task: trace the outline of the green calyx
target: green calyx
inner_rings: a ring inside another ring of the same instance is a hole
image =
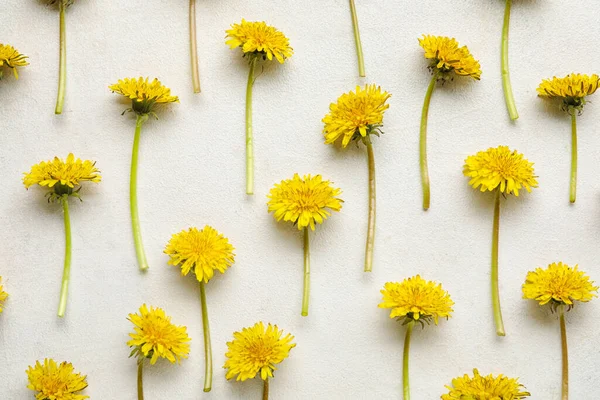
[[[74,0],[47,0],[47,4],[49,5],[53,5],[58,3],[62,3],[63,6],[67,7],[71,6],[74,2]]]
[[[581,115],[583,111],[584,106],[587,102],[584,97],[564,97],[561,106],[561,110],[565,111],[571,115]]]
[[[72,188],[68,186],[57,183],[50,189],[53,189],[46,194],[49,203],[54,202],[61,200],[66,200],[70,196],[77,197],[81,202],[82,200],[79,193],[81,186],[76,188]]]
[[[376,125],[368,125],[366,134],[363,138],[359,130],[356,130],[353,135],[351,140],[357,143],[357,147],[359,142],[361,142],[365,145],[371,142],[370,135],[374,135],[378,137],[384,133],[381,129],[383,125],[381,123]]]

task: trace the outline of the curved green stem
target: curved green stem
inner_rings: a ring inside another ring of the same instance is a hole
[[[263,400],[268,400],[269,396],[269,380],[268,378],[263,381],[264,382],[263,387]]]
[[[358,60],[359,77],[366,77],[364,62],[364,58],[360,36],[359,28],[358,19],[356,11],[355,0],[350,0],[350,5],[352,18],[354,35]]]
[[[415,324],[414,319],[407,324],[406,336],[405,337],[403,357],[403,400],[410,400],[410,395],[409,372],[409,359],[410,343],[413,329]]]
[[[304,269],[303,292],[302,308],[301,315],[304,316],[308,316],[309,301],[310,287],[310,254],[309,233],[308,228],[304,228],[303,232],[304,256]]]
[[[205,290],[205,282],[200,282],[200,289],[202,312],[203,331],[204,337],[205,359],[205,369],[204,392],[210,392],[211,390],[213,370],[212,363],[212,351],[210,333],[208,314],[206,297]]]
[[[564,307],[562,304],[560,307],[560,323],[561,337],[562,359],[562,395],[561,400],[568,400],[568,353],[567,336],[565,318],[564,311]]]
[[[253,138],[252,115],[252,98],[255,70],[258,58],[255,56],[250,56],[250,69],[248,77],[246,97],[246,193],[251,196],[254,192],[254,161]]]
[[[577,166],[578,162],[577,160],[578,156],[577,145],[577,127],[576,114],[574,111],[571,116],[572,136],[572,153],[571,166],[570,189],[570,202],[575,204],[576,198],[577,174]]]
[[[144,400],[143,387],[143,359],[138,359],[138,367],[137,380],[137,384],[138,400]]]
[[[200,93],[201,91],[199,73],[198,60],[197,43],[196,20],[196,0],[190,0],[189,9],[189,20],[190,42],[191,63],[192,73],[192,80],[194,93]]]
[[[142,125],[148,119],[148,115],[137,115],[135,133],[132,154],[130,181],[130,208],[134,240],[137,258],[140,270],[144,271],[149,268],[143,246],[138,210],[137,199],[137,177],[139,145]]]
[[[503,89],[507,108],[511,120],[516,120],[519,116],[517,111],[511,84],[509,72],[508,51],[509,37],[510,14],[511,10],[512,0],[506,0],[504,19],[503,25],[501,47],[501,69]]]
[[[65,20],[66,0],[58,0],[60,17],[59,28],[60,32],[59,77],[57,99],[55,110],[55,114],[61,114],[63,109],[66,87],[66,25]]]
[[[428,210],[430,206],[430,184],[427,161],[427,136],[428,114],[431,98],[438,77],[437,73],[434,73],[428,87],[425,97],[422,112],[420,130],[420,166],[423,195],[423,209]]]
[[[70,279],[71,257],[72,250],[71,237],[71,230],[68,200],[68,195],[64,194],[61,198],[61,202],[63,207],[63,211],[65,231],[65,253],[63,273],[58,310],[58,317],[64,317],[67,304],[68,290]]]
[[[376,190],[375,167],[374,155],[371,141],[369,136],[367,135],[364,140],[367,148],[368,160],[369,184],[369,198],[368,221],[368,227],[366,244],[364,272],[372,272],[375,233],[376,213]]]
[[[499,230],[500,216],[500,200],[501,192],[497,188],[496,193],[494,211],[492,249],[491,284],[492,298],[494,318],[496,329],[497,336],[505,336],[504,326],[501,312],[498,277]]]

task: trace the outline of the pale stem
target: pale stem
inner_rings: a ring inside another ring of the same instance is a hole
[[[356,11],[355,2],[354,0],[350,0],[350,5],[352,18],[354,35],[358,60],[359,77],[366,77],[364,62],[364,58],[360,36],[359,28],[358,19]]]
[[[63,210],[65,233],[65,253],[63,273],[58,310],[58,317],[64,317],[66,311],[68,292],[70,279],[71,259],[72,250],[71,237],[71,230],[68,200],[68,195],[64,194],[61,199]]]
[[[376,213],[376,190],[375,167],[374,155],[371,141],[368,135],[363,139],[367,149],[368,161],[369,184],[368,197],[369,195],[368,222],[368,227],[366,243],[364,272],[372,272],[375,233]]]
[[[562,358],[562,400],[568,400],[568,353],[567,336],[565,318],[564,311],[564,307],[562,304],[560,307],[560,322],[561,336]]]
[[[254,194],[254,159],[253,138],[252,115],[252,97],[255,71],[257,60],[256,56],[251,56],[250,65],[250,69],[248,77],[246,99],[246,193],[250,195]]]
[[[303,232],[304,262],[304,268],[303,291],[302,309],[301,314],[303,316],[308,316],[309,301],[310,287],[310,251],[309,236],[309,232],[308,228],[304,228]]]
[[[570,188],[570,202],[575,204],[576,198],[577,174],[577,166],[578,162],[577,160],[578,156],[577,145],[577,126],[576,115],[574,111],[571,115],[572,139],[572,154],[571,165]]]
[[[59,65],[59,77],[57,99],[55,110],[55,114],[62,114],[66,88],[66,25],[65,20],[66,0],[58,0],[60,19],[59,26],[60,36]]]
[[[194,93],[200,93],[201,91],[199,73],[198,60],[197,43],[196,20],[196,0],[190,0],[189,11],[189,21],[190,43],[191,59],[192,77],[193,87]]]
[[[505,336],[504,326],[501,312],[498,277],[498,259],[499,237],[500,209],[500,201],[501,193],[499,189],[496,189],[494,212],[492,248],[491,282],[492,299],[494,318],[497,336]]]
[[[420,167],[423,195],[423,209],[428,210],[430,206],[430,185],[427,161],[427,135],[428,113],[432,94],[438,77],[437,73],[434,73],[429,84],[425,97],[422,112],[420,130]]]
[[[263,387],[263,400],[268,400],[269,396],[269,380],[268,378],[263,381],[264,382]]]
[[[409,372],[409,359],[410,343],[413,329],[415,324],[415,320],[411,320],[407,325],[407,327],[404,345],[403,360],[403,400],[410,400],[410,395]]]
[[[138,362],[137,384],[138,400],[144,400],[143,387],[143,359],[139,359]]]
[[[143,246],[139,217],[138,213],[137,196],[138,159],[139,147],[142,124],[148,119],[148,115],[137,115],[136,127],[133,146],[131,163],[130,186],[130,208],[133,232],[136,254],[140,270],[145,271],[149,268]]]
[[[205,288],[205,284],[202,280],[200,283],[200,292],[202,312],[203,331],[204,337],[205,361],[205,369],[204,392],[210,392],[211,390],[213,370],[212,361],[212,351],[210,333],[208,314],[206,297]]]
[[[501,46],[501,69],[503,89],[507,108],[511,120],[516,120],[519,116],[517,111],[510,79],[509,70],[508,52],[509,40],[509,34],[510,16],[512,0],[506,0]]]

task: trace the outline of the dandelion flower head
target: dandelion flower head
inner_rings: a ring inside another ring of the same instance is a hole
[[[8,297],[8,293],[5,292],[2,283],[1,285],[2,279],[2,277],[0,277],[0,313],[4,312],[3,311],[3,308],[4,302],[7,298]]]
[[[12,69],[14,75],[17,80],[18,78],[18,72],[17,67],[23,67],[29,65],[29,64],[26,60],[28,57],[18,52],[15,48],[10,45],[0,43],[0,79],[2,79],[3,71],[2,67],[5,66]]]
[[[38,400],[82,400],[87,399],[90,397],[76,393],[85,389],[88,385],[86,380],[86,376],[74,372],[74,368],[71,363],[63,362],[58,364],[52,359],[45,359],[43,364],[37,361],[34,367],[29,366],[27,373],[29,383],[26,388],[38,393],[34,396]]]
[[[598,75],[594,74],[590,76],[583,74],[576,74],[574,73],[562,78],[553,77],[552,79],[544,79],[537,89],[538,97],[560,98],[563,100],[562,109],[572,114],[576,111],[581,112],[586,102],[586,97],[592,94],[597,90],[600,79]]]
[[[419,39],[419,43],[425,52],[425,58],[431,59],[430,69],[446,76],[453,71],[456,75],[469,76],[479,81],[481,74],[480,63],[473,57],[466,46],[459,47],[459,43],[453,38],[429,35],[424,35]]]
[[[156,104],[161,104],[179,102],[178,97],[171,95],[171,90],[165,86],[156,78],[150,82],[148,78],[138,77],[140,78],[129,78],[121,79],[115,84],[109,86],[109,90],[122,95],[132,100],[132,106],[131,110],[140,115],[148,115]]]
[[[182,275],[187,275],[192,269],[198,281],[207,283],[214,275],[215,270],[224,273],[234,262],[234,249],[226,237],[210,226],[206,226],[201,230],[193,227],[173,235],[166,247],[164,251],[170,258],[168,264],[181,267],[181,271]]]
[[[268,324],[265,328],[264,322],[258,322],[253,327],[243,328],[241,332],[235,332],[233,341],[227,343],[228,350],[226,354],[227,359],[224,366],[227,370],[226,377],[228,379],[235,377],[237,381],[243,381],[254,378],[260,373],[261,379],[265,380],[273,377],[273,372],[278,364],[288,357],[290,350],[297,345],[292,342],[294,338],[290,333],[286,334],[275,325]]]
[[[264,22],[250,22],[243,20],[238,24],[233,24],[230,29],[226,31],[227,35],[227,39],[226,43],[232,49],[241,47],[244,55],[251,55],[270,60],[274,57],[280,63],[284,63],[285,59],[291,57],[293,53],[293,49],[289,46],[289,39],[281,32],[274,27],[268,25]]]
[[[473,369],[474,376],[472,377],[466,374],[462,377],[459,377],[452,380],[452,386],[445,386],[450,392],[441,396],[441,400],[519,400],[530,396],[530,393],[523,391],[524,387],[518,383],[518,379],[505,377],[501,374],[495,377],[491,374],[487,376],[481,376],[477,369]]]

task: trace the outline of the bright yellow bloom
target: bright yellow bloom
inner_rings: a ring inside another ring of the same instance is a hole
[[[340,211],[342,206],[343,200],[336,197],[341,194],[340,188],[333,188],[330,181],[324,181],[320,175],[312,176],[307,174],[302,178],[296,173],[292,179],[284,180],[274,186],[267,197],[269,198],[268,205],[268,212],[273,212],[274,218],[278,221],[284,220],[292,222],[300,230],[309,226],[313,230],[315,230],[315,223],[322,224],[325,219],[332,214],[327,209],[334,211]]]
[[[4,301],[7,299],[8,295],[9,294],[4,291],[3,285],[0,284],[0,314],[1,312],[2,314],[3,310]],[[0,282],[1,284],[2,278],[2,277],[0,277]]]
[[[135,347],[131,354],[140,357],[150,358],[150,364],[155,364],[159,357],[168,359],[171,363],[179,362],[183,359],[187,358],[190,350],[190,338],[187,333],[187,328],[184,326],[178,326],[171,323],[171,318],[160,308],[150,307],[149,310],[145,304],[140,307],[139,314],[129,314],[128,320],[134,324],[134,332],[128,335],[133,339],[126,343],[131,347]]]
[[[550,302],[572,306],[574,301],[587,302],[597,295],[592,292],[597,292],[599,288],[593,285],[594,282],[582,271],[578,270],[578,266],[570,267],[569,265],[559,262],[548,265],[547,269],[538,268],[534,271],[528,272],[525,282],[522,287],[524,298],[539,301],[539,305],[544,305]]]
[[[342,137],[342,147],[346,147],[351,140],[356,140],[360,138],[364,138],[371,133],[380,134],[379,128],[383,125],[383,117],[384,113],[390,106],[385,102],[392,96],[386,92],[381,90],[380,86],[366,84],[364,88],[357,86],[355,92],[346,93],[339,97],[336,103],[330,104],[330,112],[326,115],[322,121],[325,125],[324,129],[325,143],[330,144]]]
[[[480,192],[492,191],[499,187],[500,192],[507,194],[514,193],[515,197],[519,195],[519,191],[524,187],[530,193],[532,188],[536,188],[538,183],[534,174],[533,163],[531,163],[516,151],[512,151],[506,146],[500,146],[496,148],[490,148],[485,151],[480,151],[476,155],[470,156],[466,159],[463,171],[464,175],[470,178],[469,184],[476,189],[480,187]]]
[[[132,110],[139,114],[147,114],[151,112],[154,105],[157,104],[179,102],[178,96],[171,96],[171,90],[165,86],[156,78],[150,83],[148,78],[138,77],[140,78],[129,78],[121,79],[115,84],[109,86],[109,89],[116,93],[120,94],[132,100]]]
[[[289,46],[289,39],[281,32],[274,27],[268,25],[264,22],[250,22],[244,20],[239,24],[233,24],[231,28],[226,31],[228,40],[225,43],[232,49],[241,47],[245,54],[250,53],[257,56],[261,56],[265,59],[272,60],[274,56],[279,63],[283,63],[285,59],[291,57],[293,53],[293,49]]]
[[[290,334],[284,336],[283,331],[279,330],[277,326],[269,323],[265,329],[263,322],[258,322],[252,327],[242,329],[242,332],[235,332],[233,341],[227,343],[228,351],[225,355],[228,359],[225,363],[224,368],[228,370],[225,378],[230,379],[237,375],[236,380],[241,381],[254,378],[260,372],[261,379],[265,380],[273,377],[273,371],[276,369],[275,364],[281,363],[284,359],[288,357],[290,350],[297,345],[291,341],[295,338]]]
[[[38,400],[81,400],[88,399],[90,396],[75,394],[85,389],[88,385],[86,380],[86,376],[79,373],[75,373],[72,363],[63,362],[58,365],[53,359],[45,359],[43,365],[37,360],[34,367],[29,366],[27,372],[29,383],[27,388],[38,393],[34,396]]]
[[[37,184],[44,187],[54,188],[57,193],[65,191],[69,193],[83,182],[88,181],[96,183],[100,182],[101,177],[94,161],[77,159],[70,153],[65,161],[56,157],[50,161],[43,161],[38,164],[34,165],[29,173],[24,173],[23,182],[26,188],[30,187]]]
[[[229,243],[228,239],[213,228],[207,225],[201,230],[193,227],[173,235],[163,252],[171,257],[167,264],[176,266],[180,265],[182,275],[186,275],[193,269],[196,277],[198,281],[207,283],[214,275],[214,271],[217,270],[222,273],[233,264],[235,255],[233,246]]]
[[[432,318],[436,325],[440,317],[448,319],[453,311],[452,307],[454,303],[447,292],[443,290],[441,284],[430,281],[426,281],[418,275],[414,277],[406,279],[402,283],[392,282],[387,282],[381,292],[383,296],[383,301],[379,304],[378,308],[391,308],[390,318],[404,319],[417,321]]]
[[[438,36],[424,35],[419,40],[419,44],[425,51],[425,58],[433,60],[429,68],[436,69],[439,73],[446,74],[453,71],[458,75],[465,76],[469,76],[479,81],[481,74],[480,63],[473,57],[466,46],[459,47],[458,42],[453,38]]]
[[[18,74],[17,67],[24,67],[30,64],[25,60],[29,57],[19,53],[14,47],[0,43],[0,80],[3,72],[1,67],[6,66],[12,69],[14,75],[17,80],[18,78]]]
[[[477,369],[473,369],[474,375],[472,378],[466,374],[462,377],[456,378],[452,380],[452,386],[445,386],[450,392],[441,396],[441,400],[518,400],[530,396],[530,393],[523,391],[524,387],[518,383],[518,378],[508,378],[500,374],[495,377],[491,374],[487,376],[481,376]]]
[[[600,79],[598,75],[594,74],[590,76],[582,74],[577,74],[573,73],[563,78],[559,78],[555,77],[543,80],[537,89],[538,97],[561,98],[563,101],[563,110],[573,113],[577,110],[581,112],[586,102],[585,97],[594,93],[598,88]]]

